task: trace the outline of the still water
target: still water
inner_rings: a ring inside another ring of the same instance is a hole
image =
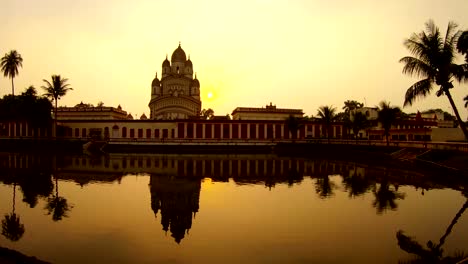
[[[52,263],[397,263],[423,257],[445,259],[468,252],[468,216],[463,214],[468,205],[465,181],[437,181],[447,176],[433,177],[414,171],[340,161],[282,157],[270,155],[115,155],[104,157],[68,156],[54,157],[19,154],[0,154],[0,214],[2,218],[2,233],[0,245]],[[413,240],[401,235],[396,239],[399,231]],[[416,254],[406,253],[410,247]]]

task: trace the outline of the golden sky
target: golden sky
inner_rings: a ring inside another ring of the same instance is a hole
[[[43,78],[50,79],[51,74],[59,74],[67,78],[74,90],[59,101],[59,105],[73,106],[81,102],[96,104],[101,101],[110,106],[120,105],[135,116],[149,115],[150,86],[156,72],[161,76],[161,65],[167,53],[170,57],[180,41],[184,50],[190,57],[201,84],[202,108],[211,108],[219,115],[229,114],[238,106],[261,107],[271,102],[282,108],[301,108],[308,115],[315,115],[320,105],[332,105],[341,110],[344,100],[356,100],[373,107],[383,99],[401,107],[406,89],[419,79],[403,76],[399,59],[409,54],[401,43],[414,32],[421,32],[427,19],[433,19],[444,33],[449,20],[457,21],[461,29],[468,29],[468,0],[402,0],[386,1],[364,0],[243,0],[232,1],[208,0],[0,0],[0,15],[2,19],[0,26],[0,55],[15,48],[23,57],[23,67],[15,80],[16,95],[30,85],[41,87]],[[409,112],[431,108],[440,108],[453,113],[446,97],[437,97],[433,94],[403,110]],[[462,99],[468,92],[468,85],[456,84],[453,95],[463,119],[468,118]],[[0,97],[11,92],[11,80],[1,77],[0,82]]]

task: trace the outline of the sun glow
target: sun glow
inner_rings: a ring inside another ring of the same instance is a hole
[[[207,96],[209,100],[210,99],[213,98],[213,93],[212,92],[208,92]]]

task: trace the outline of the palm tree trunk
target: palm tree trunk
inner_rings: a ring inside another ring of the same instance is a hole
[[[54,130],[53,128],[54,133],[53,135],[55,139],[57,136],[57,98],[55,98],[55,102],[54,117]]]
[[[14,78],[12,78],[12,94],[14,97],[14,80],[13,82]]]
[[[465,137],[465,140],[468,140],[468,131],[464,123],[461,118],[459,113],[456,107],[452,97],[448,89],[447,90],[446,88],[445,93],[448,98],[454,112],[457,118],[459,125],[462,130]]]

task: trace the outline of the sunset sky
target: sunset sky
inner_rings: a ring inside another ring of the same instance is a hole
[[[180,42],[187,55],[191,58],[201,84],[202,108],[212,108],[218,116],[230,113],[237,106],[262,107],[271,102],[281,108],[300,108],[308,115],[315,115],[320,105],[333,105],[341,111],[344,100],[356,100],[375,107],[382,99],[402,107],[406,89],[419,79],[403,76],[399,59],[410,54],[402,45],[405,38],[424,29],[424,23],[431,17],[444,33],[449,20],[459,23],[461,29],[468,29],[468,0],[402,0],[386,1],[364,0],[240,0],[234,1],[196,0],[0,0],[0,55],[15,49],[24,57],[23,66],[15,80],[15,91],[17,95],[31,84],[38,88],[53,74],[59,74],[67,78],[74,89],[60,101],[59,105],[73,106],[81,102],[96,104],[101,101],[110,107],[120,105],[134,116],[149,115],[150,85],[156,73],[161,77],[161,65],[167,54],[169,58]],[[431,108],[440,108],[453,113],[446,97],[436,97],[434,91],[428,98],[418,101],[411,107],[404,108],[405,113]],[[457,84],[453,90],[453,96],[463,119],[467,120],[467,112],[462,99],[468,92],[468,84]],[[0,96],[11,93],[11,80],[1,77],[0,82]]]

